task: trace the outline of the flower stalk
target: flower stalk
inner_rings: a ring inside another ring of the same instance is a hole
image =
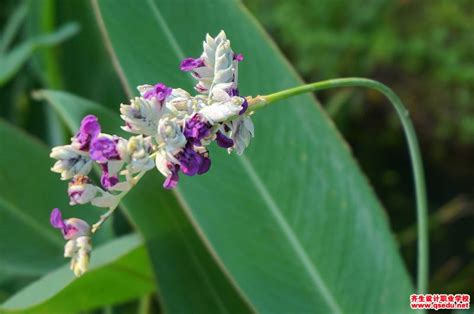
[[[386,86],[376,81],[360,78],[346,78],[323,81],[299,86],[264,96],[248,97],[240,96],[238,85],[238,64],[244,60],[243,56],[233,51],[225,34],[222,30],[216,37],[206,36],[203,46],[203,52],[198,58],[185,58],[180,65],[180,69],[190,74],[197,82],[194,88],[198,94],[194,96],[180,88],[171,88],[162,83],[141,85],[137,87],[140,95],[131,99],[129,103],[120,105],[120,115],[124,122],[122,129],[133,134],[128,139],[104,133],[97,117],[88,114],[82,121],[79,130],[71,139],[71,144],[54,147],[49,156],[57,161],[50,170],[60,174],[62,180],[70,180],[67,190],[71,205],[87,204],[108,209],[91,228],[86,221],[76,218],[62,219],[60,210],[56,208],[52,211],[50,219],[53,227],[61,230],[66,243],[64,256],[71,258],[71,268],[77,277],[87,272],[92,244],[91,238],[117,209],[120,202],[147,172],[155,168],[165,177],[163,188],[172,189],[177,186],[180,174],[188,176],[202,175],[209,171],[212,162],[208,147],[212,142],[231,153],[242,154],[254,136],[254,127],[251,117],[255,112],[271,104],[300,94],[338,87],[368,87],[383,93],[391,102],[400,117],[408,144],[412,164],[417,202],[418,238],[418,293],[426,292],[428,269],[428,242],[426,192],[421,157],[415,132],[407,111],[398,97]],[[88,176],[94,164],[101,169],[100,183],[96,183]]]
[[[423,293],[427,292],[428,273],[429,240],[428,229],[428,216],[425,181],[422,160],[418,142],[413,125],[409,117],[409,113],[398,96],[387,86],[379,82],[370,79],[360,78],[341,78],[322,81],[299,86],[267,95],[248,99],[249,105],[249,112],[254,112],[276,102],[295,96],[306,93],[335,88],[346,87],[364,87],[376,90],[386,96],[395,109],[402,124],[409,151],[411,161],[416,199],[417,224],[418,246],[417,281],[417,289],[418,293]]]
[[[99,230],[103,223],[107,221],[109,217],[113,214],[118,207],[119,203],[128,193],[131,189],[121,192],[118,196],[117,194],[118,201],[115,205],[115,206],[110,208],[105,214],[101,215],[99,221],[96,223],[92,225],[91,232],[93,234],[97,232]],[[131,186],[132,186],[136,185],[143,176],[147,173],[146,171],[142,171],[142,172],[131,180]]]

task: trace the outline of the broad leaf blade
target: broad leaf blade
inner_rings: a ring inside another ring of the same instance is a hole
[[[255,114],[256,137],[244,157],[227,156],[222,150],[212,149],[213,166],[210,173],[200,177],[186,178],[180,182],[179,194],[189,205],[192,217],[197,221],[225,266],[258,310],[264,312],[312,312],[316,311],[379,312],[388,309],[395,312],[408,311],[406,301],[412,289],[408,275],[399,255],[382,208],[337,131],[313,99],[308,95],[295,98]],[[186,2],[184,11],[176,1],[147,1],[139,4],[134,1],[122,1],[119,6],[112,0],[97,1],[107,34],[111,41],[120,68],[132,91],[134,86],[161,81],[170,86],[190,89],[191,83],[178,69],[179,60],[185,56],[199,56],[201,49],[201,41],[206,33],[216,34],[223,28],[231,40],[235,51],[244,53],[246,59],[239,67],[240,90],[243,95],[263,94],[294,86],[301,82],[257,24],[237,1],[220,0]]]
[[[71,313],[95,308],[101,306],[124,302],[154,291],[155,287],[147,254],[138,235],[128,235],[117,239],[102,246],[94,249],[91,261],[90,270],[80,278],[75,279],[67,264],[40,279],[19,292],[4,303],[0,308],[0,312],[5,313]]]
[[[162,186],[163,177],[155,170],[147,174],[122,202],[121,206],[143,236],[149,252],[163,305],[170,313],[225,313],[233,311],[237,313],[248,313],[253,311],[219,267],[210,255],[193,227],[190,223],[171,192],[164,192]],[[42,91],[41,95],[48,100],[73,131],[77,129],[83,116],[93,114],[99,117],[103,132],[125,135],[118,127],[123,124],[118,115],[92,102],[65,93],[52,91]]]
[[[0,54],[0,87],[4,84],[15,75],[15,74],[25,63],[31,56],[35,50],[42,47],[46,47],[57,44],[74,35],[78,30],[77,24],[71,23],[64,26],[55,32],[50,34],[41,35],[36,37],[30,38],[26,40],[5,54]]]
[[[0,155],[0,219],[1,223],[0,237],[5,240],[0,241],[0,270],[9,274],[36,275],[42,274],[56,267],[64,262],[63,253],[63,247],[65,243],[60,232],[49,225],[49,216],[51,211],[55,206],[62,209],[66,218],[79,215],[68,206],[67,183],[59,181],[59,175],[51,172],[50,169],[54,162],[49,156],[49,150],[42,144],[6,122],[0,120],[0,136],[2,149]],[[93,223],[92,217],[100,215],[100,210],[96,209],[81,210],[81,216]],[[110,238],[112,229],[108,225],[101,236],[101,238]]]

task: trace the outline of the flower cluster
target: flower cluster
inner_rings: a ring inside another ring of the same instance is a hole
[[[246,98],[239,96],[238,83],[238,65],[243,59],[242,55],[234,53],[224,32],[222,31],[214,38],[207,35],[203,45],[204,51],[199,58],[187,58],[180,63],[181,71],[189,72],[197,81],[194,89],[200,94],[193,96],[181,88],[169,88],[162,83],[138,86],[139,96],[120,106],[121,117],[124,121],[123,130],[135,134],[128,139],[103,133],[97,118],[91,114],[82,120],[79,131],[71,140],[71,144],[52,148],[51,157],[57,160],[51,171],[61,173],[61,180],[69,180],[68,193],[71,205],[90,203],[95,206],[109,208],[111,212],[116,208],[120,200],[146,172],[156,167],[165,177],[163,186],[168,189],[176,187],[180,173],[190,176],[205,174],[211,165],[208,147],[213,141],[230,152],[234,151],[241,155],[255,133]],[[90,229],[86,222],[73,218],[62,222],[59,210],[55,209],[51,215],[51,222],[54,227],[62,229],[65,238],[69,240],[65,250],[65,255],[72,258],[72,267],[76,275],[82,274],[87,264],[90,248],[89,234],[95,232],[110,214],[103,215],[100,221]],[[94,163],[101,169],[100,184],[94,184],[89,175]],[[79,230],[76,237],[67,237],[69,225]]]
[[[90,226],[84,221],[80,219],[74,218],[63,220],[60,210],[56,208],[51,213],[50,221],[53,227],[60,229],[62,232],[64,239],[68,240],[65,246],[64,256],[72,258],[70,266],[76,276],[80,276],[87,271],[89,263],[90,252],[92,248],[90,236]]]

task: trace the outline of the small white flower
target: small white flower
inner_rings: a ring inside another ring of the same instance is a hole
[[[192,114],[193,110],[193,97],[189,93],[182,89],[178,88],[179,89],[173,89],[170,96],[166,100],[165,106],[167,110],[177,116],[186,116]]]
[[[164,143],[166,151],[174,154],[180,150],[184,147],[186,143],[186,139],[181,129],[181,127],[172,116],[167,116],[161,118],[159,122],[157,140],[159,145]]]
[[[138,172],[150,170],[154,167],[154,159],[150,158],[150,154],[153,149],[153,145],[151,137],[144,137],[141,135],[130,138],[127,145],[126,149],[127,153],[127,170],[132,174],[138,173]]]
[[[252,121],[249,116],[242,116],[237,119],[229,123],[231,137],[234,142],[234,146],[228,149],[229,153],[235,150],[238,155],[242,155],[246,147],[248,147],[251,138],[254,137],[254,126]]]
[[[131,100],[131,105],[121,104],[120,108],[121,118],[125,121],[126,125],[122,127],[125,131],[137,134],[144,134],[150,136],[155,136],[156,134],[158,121],[163,112],[164,106],[157,105],[156,101],[146,99],[142,97],[136,97]]]
[[[60,173],[62,180],[67,180],[77,175],[87,175],[91,171],[92,163],[87,153],[74,148],[70,145],[66,145],[62,146],[58,146],[53,148],[50,154],[50,157],[58,160],[51,169],[53,172]]]

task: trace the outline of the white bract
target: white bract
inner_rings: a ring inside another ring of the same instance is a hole
[[[130,105],[121,104],[120,108],[121,118],[127,123],[122,127],[125,131],[137,134],[143,134],[149,136],[156,136],[157,124],[162,108],[153,101],[150,101],[142,97],[136,97],[130,101]]]
[[[158,121],[158,132],[157,139],[158,145],[163,145],[166,151],[171,153],[175,153],[182,149],[186,144],[186,138],[183,133],[182,128],[177,119],[170,113]]]
[[[90,253],[92,249],[91,240],[90,236],[81,236],[76,238],[75,238],[68,241],[65,246],[64,257],[71,257],[70,268],[77,278],[82,275],[88,270],[90,258]]]

